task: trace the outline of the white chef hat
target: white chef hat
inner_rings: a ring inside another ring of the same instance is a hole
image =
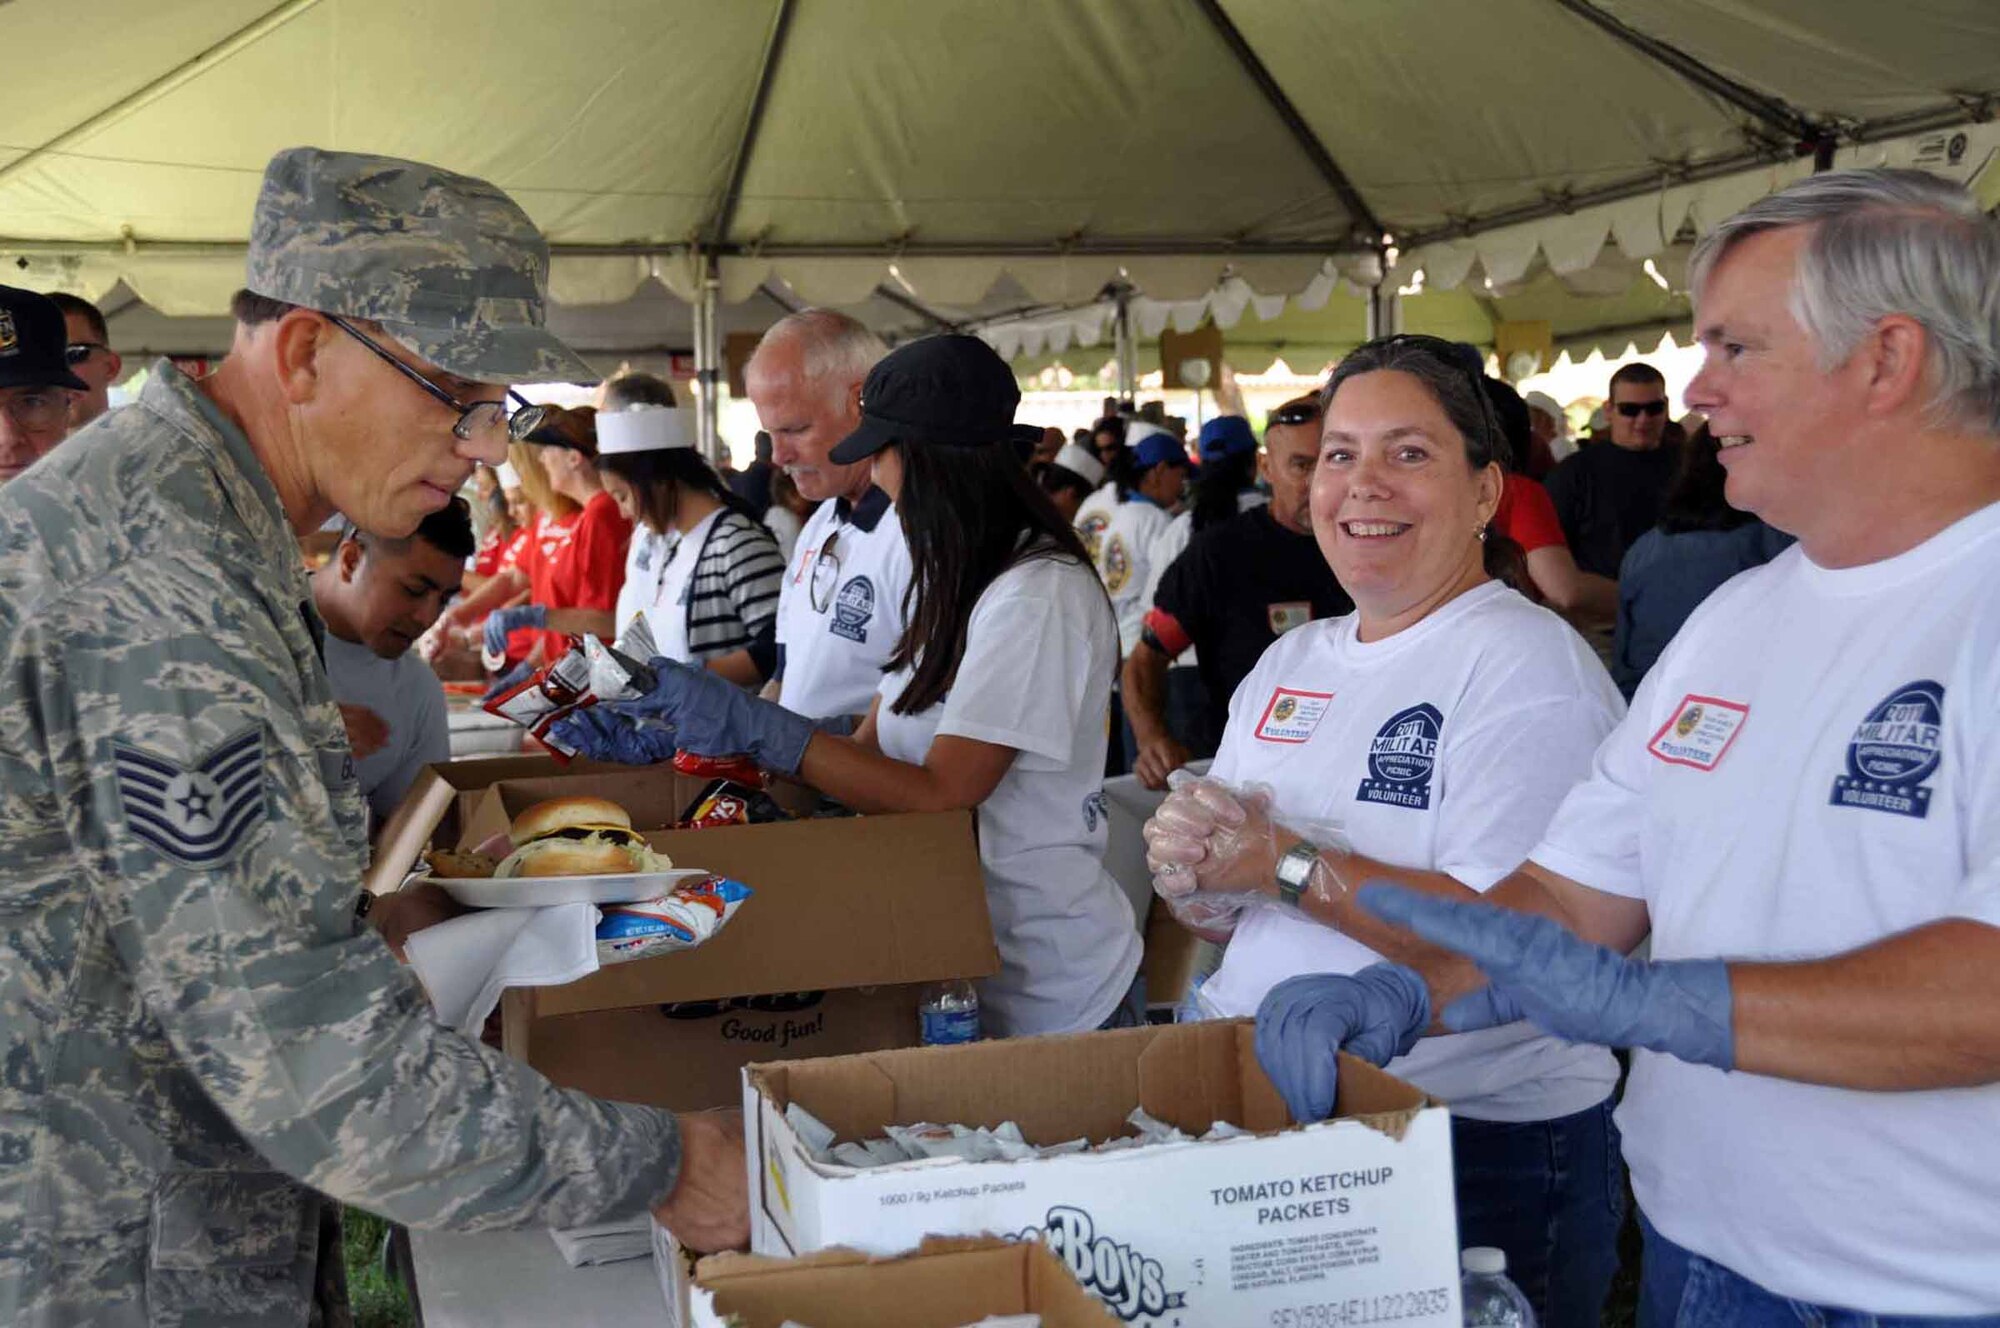
[[[679,408],[640,404],[621,411],[598,414],[596,418],[597,452],[599,456],[694,447],[696,439],[689,426],[688,413]]]
[[[1071,441],[1061,448],[1054,459],[1054,463],[1082,477],[1093,486],[1101,485],[1105,476],[1105,469],[1100,459],[1084,448]]]
[[[495,469],[496,476],[501,489],[509,489],[521,487],[520,477],[514,466],[509,462],[502,462]]]

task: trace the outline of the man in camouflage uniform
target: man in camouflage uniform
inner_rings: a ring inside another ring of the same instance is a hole
[[[696,1249],[733,1243],[746,1227],[740,1145],[715,1120],[590,1099],[435,1024],[417,983],[355,912],[365,845],[351,756],[319,654],[322,632],[294,540],[338,510],[369,531],[398,538],[447,501],[478,460],[499,461],[507,436],[500,384],[587,376],[587,368],[543,329],[547,249],[524,214],[491,184],[408,162],[294,148],[272,159],[258,204],[235,346],[214,376],[196,383],[161,361],[135,407],[102,418],[0,495],[0,1324],[269,1325],[345,1320],[337,1285],[315,1297],[314,1276],[344,1200],[413,1226],[471,1229],[533,1223],[572,1224],[655,1208]]]

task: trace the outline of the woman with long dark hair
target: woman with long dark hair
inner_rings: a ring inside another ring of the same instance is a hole
[[[1020,393],[1005,363],[975,336],[939,336],[907,344],[880,362],[866,379],[861,427],[832,450],[837,465],[873,458],[874,480],[893,500],[914,561],[904,628],[871,711],[851,738],[818,731],[810,720],[693,670],[656,660],[660,684],[641,702],[595,707],[559,731],[590,755],[627,760],[631,742],[608,735],[607,724],[665,719],[679,748],[709,755],[747,754],[767,769],[794,775],[860,812],[977,808],[980,851],[1003,971],[979,986],[986,1031],[1004,1036],[1064,1032],[1140,1021],[1144,1008],[1136,977],[1141,948],[1129,903],[1102,865],[1106,823],[1101,784],[1110,690],[1119,655],[1116,623],[1079,538],[1020,464],[1015,444],[1039,432],[1011,424]]]

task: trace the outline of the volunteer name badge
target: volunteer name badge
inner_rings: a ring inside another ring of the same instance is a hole
[[[1741,703],[1687,693],[1648,745],[1648,751],[1661,761],[1705,771],[1714,770],[1734,741],[1747,716],[1748,708]]]
[[[1846,773],[1834,779],[1830,801],[1833,806],[1867,809],[1923,819],[1927,814],[1931,790],[1924,785],[1941,765],[1943,686],[1934,680],[1919,680],[1900,687],[1869,711],[1847,747]]]
[[[1258,739],[1267,742],[1286,744],[1303,744],[1310,739],[1330,706],[1334,694],[1311,692],[1279,687],[1274,690],[1255,732]]]

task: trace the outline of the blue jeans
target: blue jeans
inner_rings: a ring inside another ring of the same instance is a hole
[[[1655,1230],[1641,1211],[1639,1218],[1644,1244],[1639,1313],[1639,1328],[1946,1328],[2000,1328],[2000,1315],[1943,1318],[1930,1316],[1878,1315],[1856,1310],[1800,1302],[1775,1295],[1729,1269],[1675,1244]]]
[[[1099,1031],[1146,1026],[1148,1022],[1145,978],[1143,973],[1135,976],[1121,1004],[1097,1027]]]
[[[1507,1257],[1507,1275],[1529,1299],[1541,1328],[1597,1328],[1605,1295],[1618,1266],[1617,1237],[1625,1209],[1624,1170],[1610,1101],[1570,1116],[1537,1122],[1503,1123],[1452,1117],[1460,1247],[1489,1246],[1501,1248]]]

